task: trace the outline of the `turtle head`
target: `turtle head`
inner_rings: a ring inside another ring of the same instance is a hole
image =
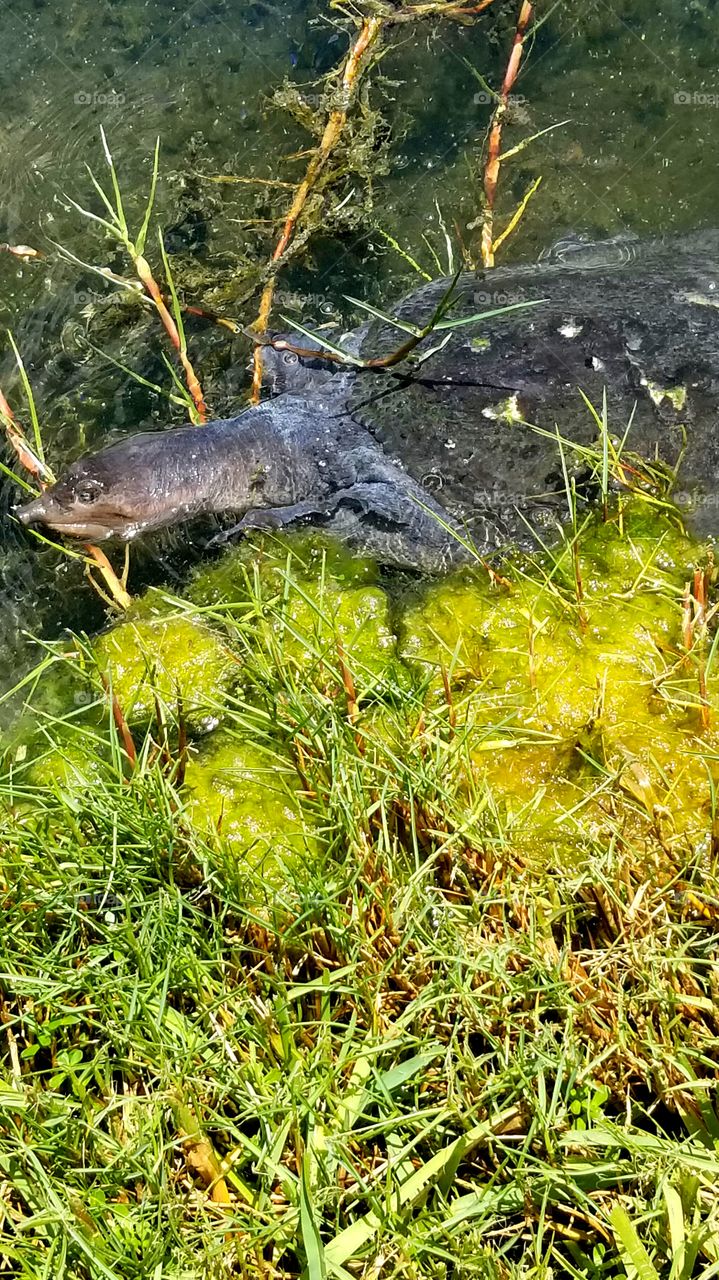
[[[180,469],[171,455],[185,433],[181,428],[173,432],[155,432],[136,435],[73,463],[57,481],[32,500],[15,508],[15,516],[26,527],[41,526],[65,537],[96,543],[115,537],[129,542],[141,532],[171,523],[191,505],[192,469],[188,467],[186,480],[179,475]]]
[[[303,396],[316,394],[339,384],[332,381],[347,373],[347,368],[334,359],[323,356],[323,347],[320,341],[300,333],[272,333],[271,343],[262,348],[264,380],[269,387],[273,396],[284,394]],[[328,340],[335,342],[336,336],[328,336]]]

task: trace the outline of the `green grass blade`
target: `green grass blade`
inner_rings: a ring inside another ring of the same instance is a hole
[[[100,126],[100,131],[103,149],[108,166],[110,170],[116,205],[116,218],[124,240],[129,244],[128,230],[117,173],[103,126]]]
[[[357,356],[333,343],[322,335],[316,333],[284,315],[281,316],[282,321],[295,331],[317,343],[326,350],[339,357],[342,363],[361,367],[362,361]]]
[[[25,530],[28,534],[39,542],[70,558],[79,560],[89,565],[93,563],[87,556],[82,553],[74,551],[70,546],[65,543],[56,542],[42,534],[35,527],[30,527]]]
[[[162,359],[177,389],[178,394],[175,398],[170,393],[166,393],[173,403],[183,404],[187,407],[189,416],[193,422],[198,423],[197,410],[193,400],[186,386],[183,382],[169,357],[166,352],[162,351],[161,354]]]
[[[146,378],[124,363],[86,339],[87,346],[97,355],[141,385],[176,404],[187,404],[187,394],[182,397],[173,394],[161,386]],[[187,392],[182,383],[178,380],[179,386]],[[170,368],[175,376],[175,371],[170,364]]]
[[[327,1270],[324,1247],[320,1234],[312,1203],[310,1171],[310,1156],[307,1150],[303,1158],[300,1180],[300,1227],[307,1265],[307,1280],[326,1280]]]
[[[154,305],[144,292],[143,286],[138,280],[122,276],[105,267],[98,267],[91,263],[84,261],[61,244],[51,240],[50,242],[58,251],[63,258],[101,278],[105,282],[135,294],[141,303],[147,306],[148,310]]]
[[[345,299],[352,304],[360,308],[374,317],[396,328],[413,336],[419,336],[423,331],[416,326],[407,322],[401,321],[383,312],[374,306],[351,295],[344,295]]]
[[[391,246],[400,256],[404,258],[413,269],[429,283],[433,277],[421,267],[419,263],[406,251],[402,247],[397,240],[384,230],[379,229],[379,233]]]
[[[548,299],[538,299],[513,304],[458,319],[440,320],[432,327],[437,330],[456,329],[474,323],[519,310],[526,309],[544,304]]]
[[[421,1166],[397,1190],[397,1204],[399,1209],[406,1209],[414,1203],[436,1182],[448,1171],[454,1175],[461,1159],[468,1155],[471,1150],[491,1136],[495,1130],[496,1123],[484,1122],[477,1125],[439,1151]],[[342,1265],[355,1257],[373,1237],[383,1224],[374,1209],[336,1236],[325,1248],[326,1265],[331,1272],[335,1265]]]
[[[114,223],[86,209],[71,197],[66,195],[65,197],[71,205],[84,217],[103,227],[112,236],[121,243],[125,243],[125,238],[120,228]]]
[[[17,364],[26,398],[31,419],[36,453],[41,462],[45,463],[45,457],[38,416],[32,388],[21,356],[11,331],[8,329],[8,336]]]
[[[488,101],[499,101],[500,97],[499,93],[493,89],[488,82],[467,58],[460,56],[459,59],[477,82],[487,96]]]
[[[106,192],[95,175],[91,167],[86,163],[85,168],[95,189],[106,209],[113,224],[117,223],[116,211]]]
[[[142,224],[135,243],[138,254],[144,254],[145,245],[155,200],[159,168],[160,140],[158,135],[154,151],[152,175],[149,196]]]
[[[668,1233],[671,1245],[671,1265],[670,1280],[684,1280],[684,1271],[686,1255],[686,1225],[681,1197],[675,1186],[666,1181],[663,1190],[666,1209]]]
[[[422,238],[432,258],[437,270],[437,278],[441,278],[444,273],[444,268],[434,247],[427,233],[423,232],[422,234]]]
[[[39,490],[18,474],[4,463],[0,460],[0,472],[8,477],[13,483],[18,485],[26,492],[34,497],[38,495]]]
[[[645,1247],[639,1238],[635,1228],[628,1215],[621,1205],[615,1205],[610,1214],[610,1220],[617,1244],[630,1280],[636,1276],[636,1280],[660,1280],[659,1274],[651,1260]]]

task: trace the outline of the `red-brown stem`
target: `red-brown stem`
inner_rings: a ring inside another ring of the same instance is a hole
[[[167,772],[171,769],[173,762],[169,747],[167,727],[166,721],[159,696],[155,690],[154,694],[155,714],[159,739],[158,746],[159,754],[164,767]]]
[[[693,634],[691,600],[690,584],[686,582],[683,596],[682,609],[682,640],[685,651],[685,662],[692,648],[693,640]]]
[[[503,123],[508,106],[509,96],[516,81],[522,58],[525,37],[533,12],[533,5],[527,0],[522,0],[512,48],[497,104],[491,122],[484,176],[485,210],[482,229],[481,251],[483,266],[487,268],[494,266],[493,241],[494,211],[501,161],[501,146]]]
[[[359,710],[354,679],[347,662],[346,655],[342,641],[338,639],[337,644],[337,651],[340,670],[347,701],[348,719],[354,728],[359,717]],[[355,731],[355,740],[359,754],[364,754],[364,741],[359,732]]]
[[[272,272],[263,290],[255,327],[260,332],[265,332],[268,327],[274,292],[278,263],[290,245],[298,222],[308,197],[334,149],[345,127],[352,93],[362,69],[365,56],[381,35],[384,23],[382,17],[365,18],[345,61],[338,98],[342,105],[331,111],[319,146],[312,154],[303,179],[297,188],[278,240],[270,260]],[[261,393],[262,371],[262,349],[259,345],[255,347],[252,390],[252,402],[257,403]]]
[[[122,740],[125,751],[129,761],[134,766],[137,759],[137,753],[133,738],[121,707],[114,693],[110,693],[110,687],[106,675],[101,671],[101,680],[106,693],[110,694],[113,718],[117,730]]]
[[[208,416],[208,412],[200,383],[183,345],[175,322],[166,305],[158,285],[154,279],[149,265],[143,255],[137,255],[134,261],[138,277],[154,303],[164,327],[173,346],[177,352],[185,374],[186,383],[201,422],[206,423]]]

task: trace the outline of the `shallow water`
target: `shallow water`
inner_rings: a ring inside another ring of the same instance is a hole
[[[314,4],[243,4],[235,0],[181,4],[76,0],[59,6],[11,0],[0,13],[4,55],[0,69],[0,241],[34,245],[46,258],[26,264],[0,253],[0,325],[13,328],[32,378],[52,463],[57,467],[96,441],[184,416],[95,353],[87,342],[167,386],[157,331],[86,269],[62,260],[54,246],[60,243],[89,264],[127,270],[115,247],[71,205],[68,195],[99,212],[85,165],[107,177],[98,135],[101,124],[107,132],[132,217],[141,218],[156,135],[163,141],[157,208],[177,277],[187,296],[249,321],[255,310],[254,272],[272,248],[271,224],[288,192],[253,184],[209,181],[211,176],[296,180],[306,161],[286,158],[310,144],[311,136],[270,101],[286,81],[307,86],[340,60],[347,40],[326,9]],[[498,211],[500,225],[537,175],[543,183],[503,259],[530,258],[564,234],[640,234],[695,228],[716,222],[719,86],[715,81],[715,4],[674,0],[659,5],[626,3],[549,7],[516,90],[505,146],[563,122],[519,153],[503,169]],[[382,239],[382,229],[436,273],[425,234],[444,265],[447,257],[437,204],[450,231],[457,222],[465,245],[476,246],[481,144],[491,108],[466,62],[497,86],[505,66],[517,6],[499,1],[475,26],[428,22],[400,28],[371,84],[368,102],[390,122],[385,164],[362,206],[359,177],[345,187],[353,217],[341,234],[322,236],[280,281],[280,310],[312,323],[335,317],[352,320],[345,292],[385,302],[417,280],[412,268]],[[0,691],[10,686],[36,650],[27,633],[49,637],[67,626],[97,628],[104,616],[76,564],[30,541],[5,514],[0,535],[0,583],[4,605],[0,633]],[[248,343],[198,323],[190,339],[214,414],[240,404],[247,384]],[[154,553],[138,557],[138,574],[156,581],[183,568],[176,551],[165,562]],[[0,382],[14,405],[22,405],[12,359],[3,335]],[[3,512],[16,496],[3,480]]]

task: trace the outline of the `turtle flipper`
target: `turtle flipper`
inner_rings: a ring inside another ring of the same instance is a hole
[[[331,513],[335,508],[338,494],[326,499],[309,499],[292,505],[262,509],[258,508],[248,511],[237,524],[215,535],[207,546],[218,546],[240,537],[252,530],[276,530],[292,524],[299,520],[311,517],[320,518]]]

